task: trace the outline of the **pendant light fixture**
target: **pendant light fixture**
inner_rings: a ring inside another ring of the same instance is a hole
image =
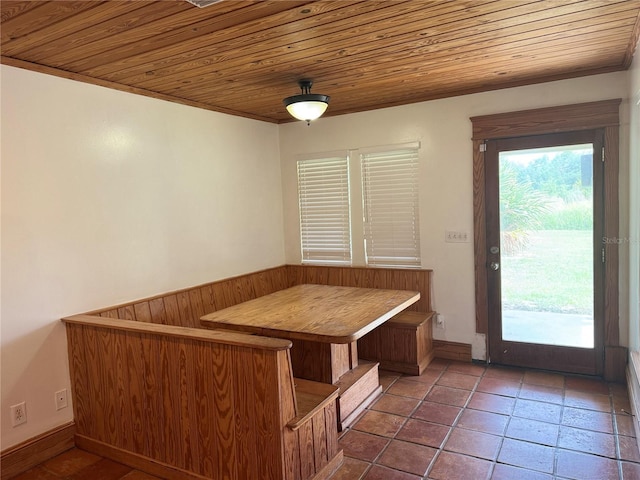
[[[307,79],[303,79],[298,82],[301,89],[301,94],[288,97],[282,100],[288,112],[296,119],[306,121],[309,126],[310,122],[318,118],[326,111],[330,97],[326,95],[309,93],[313,82]]]

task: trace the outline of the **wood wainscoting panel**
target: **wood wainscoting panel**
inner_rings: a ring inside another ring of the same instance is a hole
[[[427,269],[402,269],[330,266],[302,265],[287,265],[289,280],[289,287],[301,284],[317,284],[367,288],[393,289],[415,291],[420,292],[420,299],[407,309],[413,311],[427,312],[431,311],[431,287],[430,283],[432,271]]]
[[[196,328],[200,328],[200,317],[213,312],[296,285],[307,283],[329,285],[416,291],[420,292],[420,299],[407,309],[412,311],[431,312],[431,269],[407,269],[297,265],[284,265],[166,293],[143,299],[88,312],[87,315],[99,315],[103,317]]]
[[[5,450],[0,454],[1,476],[1,480],[6,480],[16,476],[74,447],[74,438],[76,427],[75,422],[70,422],[35,437]]]
[[[88,312],[89,315],[99,315],[103,317],[123,319],[162,324],[196,328],[200,327],[200,318],[206,314],[284,289],[290,285],[286,265],[272,268],[196,286],[166,293],[120,305],[105,308]]]
[[[291,372],[283,376],[279,364],[290,365],[288,353],[290,342],[278,339],[265,339],[273,348],[260,345],[261,337],[164,326],[89,317],[108,324],[104,326],[75,323],[89,320],[82,316],[77,320],[68,319],[66,324],[69,337],[70,363],[78,441],[79,445],[123,462],[153,474],[144,463],[164,465],[164,470],[178,472],[190,472],[191,478],[283,478],[283,442],[280,438],[287,422],[296,416],[292,400],[288,403],[281,400],[282,378],[290,382]],[[120,330],[112,325],[132,325]],[[233,341],[224,343],[226,336]],[[236,344],[243,340],[246,346]]]

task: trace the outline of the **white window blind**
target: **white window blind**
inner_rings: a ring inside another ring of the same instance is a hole
[[[361,154],[364,222],[366,265],[392,267],[421,267],[420,253],[418,199],[418,148],[411,147],[369,152]]]
[[[299,160],[297,164],[302,260],[303,263],[350,265],[352,261],[351,254],[349,187],[349,171],[348,158],[346,154],[318,159]]]

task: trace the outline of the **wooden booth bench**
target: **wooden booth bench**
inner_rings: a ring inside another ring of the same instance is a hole
[[[420,300],[392,318],[365,336],[358,340],[358,352],[360,359],[379,362],[381,368],[396,372],[417,375],[421,375],[433,358],[432,329],[432,320],[434,313],[431,307],[431,269],[405,269],[313,266],[303,265],[287,265],[290,278],[296,284],[304,283],[359,287],[408,290],[420,292]]]
[[[336,424],[337,387],[293,377],[289,352],[291,341],[226,332],[163,325],[85,315],[63,318],[67,329],[76,431],[76,446],[166,479],[248,479],[289,480],[326,479],[342,464],[343,453],[338,448]]]
[[[434,357],[432,334],[432,319],[436,312],[425,312],[405,311],[398,314],[359,340],[358,345],[359,358],[378,361],[382,369],[413,375],[421,375]]]
[[[434,313],[431,307],[431,270],[297,265],[285,265],[167,293],[116,306],[107,307],[88,313],[94,315],[170,325],[201,328],[200,319],[205,315],[262,296],[300,284],[314,284],[371,288],[410,290],[420,292],[420,300],[401,313],[358,341],[359,357],[365,360],[380,362],[381,367],[396,372],[418,375],[422,373],[433,357],[432,332],[431,320]]]
[[[77,446],[166,478],[293,479],[325,478],[343,459],[337,447],[337,429],[349,424],[380,392],[377,370],[380,363],[384,369],[419,375],[432,359],[430,270],[285,265],[100,309],[64,319],[68,332]],[[201,318],[210,313],[300,284],[311,284],[418,291],[421,299],[356,342],[354,353],[364,360],[360,367],[331,385],[294,378],[300,348],[291,350],[291,341],[201,328]],[[363,402],[359,397],[373,391]]]

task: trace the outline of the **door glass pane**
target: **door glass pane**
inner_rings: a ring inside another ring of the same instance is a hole
[[[503,340],[530,343],[588,348],[594,348],[593,201],[592,144],[502,152],[499,157],[501,254],[500,261]]]

